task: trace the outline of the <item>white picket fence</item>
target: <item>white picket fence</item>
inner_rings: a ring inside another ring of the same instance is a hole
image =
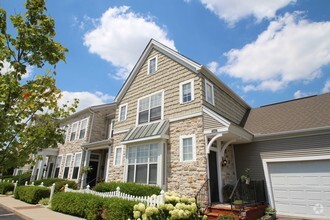
[[[160,195],[146,196],[135,196],[120,192],[120,187],[116,187],[116,191],[108,192],[98,192],[91,190],[89,184],[85,189],[75,190],[68,188],[68,184],[66,184],[64,192],[68,192],[83,193],[96,195],[105,198],[109,198],[116,197],[132,201],[136,201],[143,202],[147,204],[147,206],[157,206],[165,203],[165,194],[163,190],[160,193]]]

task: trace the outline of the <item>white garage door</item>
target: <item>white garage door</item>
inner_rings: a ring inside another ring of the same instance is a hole
[[[273,162],[268,164],[271,183],[275,205],[278,214],[294,215],[297,216],[312,217],[317,219],[322,218],[330,219],[330,160],[321,160],[319,161],[310,161],[288,162]]]

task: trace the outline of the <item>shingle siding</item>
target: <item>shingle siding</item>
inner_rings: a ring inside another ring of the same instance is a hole
[[[262,159],[290,157],[302,157],[315,156],[330,155],[330,134],[324,134],[322,135],[317,135],[301,137],[290,138],[274,140],[262,141],[254,142],[249,144],[235,145],[235,150],[236,164],[237,172],[239,176],[243,174],[246,168],[250,168],[251,172],[251,179],[264,179],[264,175],[262,163]]]

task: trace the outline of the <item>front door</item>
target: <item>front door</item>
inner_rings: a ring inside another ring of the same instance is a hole
[[[209,167],[210,189],[211,203],[217,203],[220,201],[219,199],[219,195],[218,178],[218,173],[217,166],[218,168],[217,157],[217,153],[214,151],[210,151],[210,152],[208,155],[209,163]]]
[[[89,163],[89,167],[93,168],[92,169],[87,175],[87,186],[88,184],[91,188],[92,187],[96,185],[96,181],[98,169],[98,166],[99,162],[97,161],[90,161]]]

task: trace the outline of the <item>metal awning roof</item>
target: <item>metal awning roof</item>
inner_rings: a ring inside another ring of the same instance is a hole
[[[169,138],[167,134],[168,133],[169,121],[165,120],[145,125],[135,127],[129,130],[129,131],[126,135],[122,140],[122,144],[144,141],[155,139],[167,139]]]

